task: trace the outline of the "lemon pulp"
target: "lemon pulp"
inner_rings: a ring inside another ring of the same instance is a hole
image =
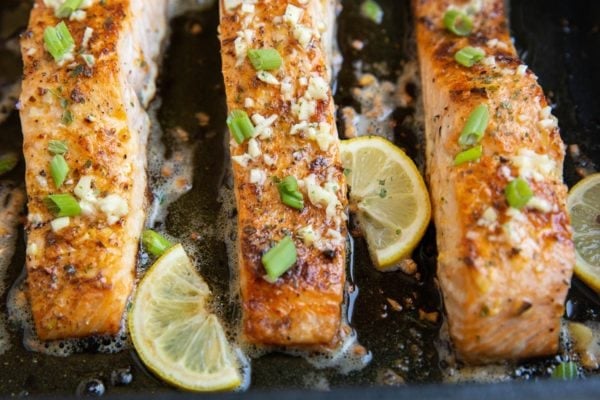
[[[431,210],[429,195],[422,177],[412,160],[400,149],[390,142],[380,137],[361,137],[341,142],[341,158],[350,191],[350,207],[356,212],[360,227],[366,239],[371,257],[376,267],[382,270],[393,268],[400,260],[408,258],[424,234],[430,220]]]
[[[578,183],[570,190],[567,203],[573,230],[573,238],[575,246],[576,256],[575,274],[594,290],[600,293],[600,173],[596,173],[588,176]]]

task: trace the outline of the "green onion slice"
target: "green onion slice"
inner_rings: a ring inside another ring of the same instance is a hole
[[[301,210],[304,208],[304,200],[301,193],[299,192],[295,192],[290,194],[286,193],[280,193],[281,202],[288,206],[296,209]]]
[[[81,209],[79,204],[73,196],[69,194],[55,194],[53,195],[48,195],[44,200],[44,202],[48,208],[56,217],[75,216],[79,215],[81,213]]]
[[[470,114],[459,138],[459,145],[464,148],[472,146],[480,142],[488,125],[489,119],[489,114],[488,107],[484,104],[479,104]]]
[[[290,236],[287,236],[269,250],[262,256],[262,263],[267,273],[267,278],[271,281],[275,281],[295,264],[297,259],[297,251],[294,242]]]
[[[83,0],[66,0],[56,11],[55,15],[59,18],[67,18],[75,11],[80,7]]]
[[[280,196],[281,201],[285,204],[293,208],[300,210],[304,208],[304,201],[302,193],[298,189],[298,182],[294,176],[288,176],[280,181],[277,186]]]
[[[49,152],[53,154],[64,154],[68,151],[68,147],[66,142],[65,141],[57,140],[50,140],[48,147]]]
[[[163,236],[157,232],[151,229],[145,229],[142,234],[142,242],[147,251],[156,256],[160,256],[168,249],[173,245],[170,241]]]
[[[293,176],[288,176],[282,180],[278,183],[278,187],[280,191],[284,191],[289,193],[292,192],[298,191],[299,186],[297,181],[295,177]]]
[[[514,208],[520,209],[524,207],[533,196],[533,192],[530,187],[528,183],[524,179],[520,178],[516,178],[507,185],[505,189],[505,196],[509,205]]]
[[[444,15],[443,20],[444,25],[448,30],[456,35],[461,36],[468,36],[471,32],[473,28],[473,22],[471,18],[465,13],[455,9],[452,9],[447,11]]]
[[[382,8],[380,7],[378,3],[373,0],[366,0],[361,4],[360,11],[361,15],[379,25],[382,21],[384,13]]]
[[[567,380],[572,380],[578,377],[578,373],[577,364],[569,361],[570,362],[562,362],[553,370],[552,374],[552,378],[556,379]]]
[[[454,160],[454,167],[468,162],[477,161],[481,158],[483,151],[482,145],[478,145],[474,147],[463,151],[457,154]]]
[[[254,49],[248,50],[247,55],[249,59],[255,70],[274,70],[280,68],[282,63],[282,59],[279,53],[276,49],[270,48],[264,48],[262,49]]]
[[[241,110],[233,110],[229,115],[226,121],[228,127],[233,137],[238,144],[242,143],[247,139],[253,137],[254,133],[254,127],[249,117],[245,111]]]
[[[52,159],[50,163],[50,172],[56,187],[59,188],[64,182],[69,171],[68,165],[63,155],[57,153]]]
[[[62,21],[54,27],[47,27],[44,32],[44,40],[45,46],[48,51],[54,58],[56,62],[60,62],[65,56],[73,50],[74,46],[74,41],[64,21]]]
[[[485,53],[482,49],[474,47],[467,46],[456,52],[454,57],[457,62],[462,65],[466,67],[472,67],[476,63],[480,61],[485,57]]]
[[[17,165],[18,161],[18,157],[16,153],[14,152],[8,152],[10,153],[1,154],[0,157],[0,175],[2,175],[10,171]]]

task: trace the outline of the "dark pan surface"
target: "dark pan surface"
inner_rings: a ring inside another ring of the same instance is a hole
[[[329,388],[354,387],[355,391],[335,391],[327,397],[352,397],[358,394],[389,398],[483,398],[565,398],[596,398],[600,390],[600,381],[589,372],[586,383],[572,385],[529,383],[525,385],[422,386],[392,389],[378,387],[390,371],[407,383],[440,383],[444,366],[439,360],[434,346],[441,324],[422,321],[418,312],[440,310],[440,299],[433,280],[436,254],[433,226],[414,254],[421,276],[419,280],[399,272],[381,274],[371,267],[363,239],[354,241],[351,275],[358,288],[350,323],[358,332],[360,342],[373,353],[373,362],[361,371],[343,375],[334,370],[317,370],[302,359],[278,354],[270,354],[253,361],[251,395],[274,389],[290,390],[314,387],[316,382],[327,380]],[[219,188],[228,184],[224,130],[225,106],[216,33],[217,11],[214,7],[206,11],[189,13],[172,21],[171,45],[167,49],[159,85],[162,102],[158,115],[167,147],[172,140],[168,130],[179,126],[187,131],[196,145],[193,189],[170,207],[166,229],[174,236],[184,238],[216,222],[222,206],[217,200]],[[538,76],[555,109],[566,144],[579,144],[583,155],[575,159],[567,157],[565,168],[566,181],[571,186],[581,178],[577,171],[582,169],[597,170],[600,156],[600,1],[529,0],[511,2],[511,24],[517,47],[525,61]],[[181,398],[144,369],[131,349],[110,355],[97,353],[98,341],[91,339],[86,343],[87,351],[63,359],[26,351],[21,344],[22,332],[14,326],[10,328],[13,345],[8,352],[0,356],[0,397],[14,395],[74,395],[81,384],[93,379],[102,380],[107,395],[136,395],[145,398],[149,393],[162,394],[160,398]],[[354,104],[349,90],[357,83],[351,63],[360,58],[370,63],[387,61],[389,73],[376,73],[379,77],[395,81],[405,62],[414,57],[414,44],[411,39],[412,27],[408,1],[378,0],[386,11],[383,24],[376,26],[358,16],[359,0],[345,0],[339,23],[338,38],[345,60],[338,79],[336,101],[341,106]],[[20,60],[5,48],[8,39],[14,38],[27,22],[28,1],[4,0],[0,2],[0,89],[20,75]],[[220,235],[207,233],[196,243],[201,271],[215,292],[226,293],[229,283],[226,248]],[[600,320],[600,299],[576,279],[568,299],[568,318],[577,321]],[[394,112],[396,142],[421,164],[423,155],[419,144],[422,135],[409,120],[416,110],[399,108]],[[0,151],[19,150],[22,142],[17,112],[0,126]],[[537,380],[549,376],[546,368],[557,363],[553,358],[522,363],[513,378]],[[17,278],[24,263],[24,238],[21,230],[15,255],[9,270],[9,285]],[[222,294],[216,298],[225,319],[234,320],[238,310]],[[111,384],[114,373],[131,373],[133,380],[129,385]],[[277,398],[321,397],[321,392],[284,392]],[[208,126],[199,126],[195,115],[200,111],[211,116]],[[21,183],[24,171],[22,161],[18,168],[7,177]],[[402,312],[391,311],[387,298],[397,299],[404,307]],[[349,44],[355,39],[364,40],[365,48],[359,52]],[[0,298],[0,313],[6,314],[6,296],[5,292]],[[192,34],[190,28],[196,22],[202,26],[201,34]]]

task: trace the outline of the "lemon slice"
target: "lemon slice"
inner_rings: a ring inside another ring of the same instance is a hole
[[[137,290],[129,315],[129,327],[134,346],[143,363],[158,376],[174,386],[191,391],[213,391],[231,389],[240,385],[241,378],[237,365],[237,361],[218,318],[207,310],[206,303],[210,293],[208,286],[192,265],[182,246],[178,244],[167,250],[146,273]]]
[[[401,260],[409,257],[424,234],[430,220],[431,210],[429,195],[421,175],[412,160],[400,149],[385,139],[378,137],[360,137],[341,142],[341,157],[350,190],[350,206],[357,214],[359,224],[366,239],[371,257],[376,267],[381,270],[390,270]]]
[[[600,293],[600,173],[596,173],[588,176],[576,184],[569,192],[567,204],[571,217],[571,222],[573,229],[576,257],[575,274],[597,292]]]

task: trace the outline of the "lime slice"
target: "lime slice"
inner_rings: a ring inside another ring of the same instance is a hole
[[[431,210],[429,195],[421,175],[412,160],[400,149],[385,139],[378,137],[361,137],[341,142],[341,157],[350,190],[350,207],[356,211],[361,229],[366,239],[371,257],[377,269],[386,270],[393,268],[400,261],[409,257],[424,234],[430,220]]]
[[[208,286],[192,265],[182,246],[178,244],[167,250],[146,273],[137,290],[129,315],[129,328],[134,346],[143,363],[158,376],[167,382],[179,388],[194,391],[215,391],[235,388],[241,384],[241,378],[232,348],[217,317],[206,309],[206,305],[210,292]]]
[[[576,255],[575,273],[582,280],[597,292],[600,293],[600,173],[596,173],[588,176],[576,184],[569,192],[567,204],[571,217]]]

